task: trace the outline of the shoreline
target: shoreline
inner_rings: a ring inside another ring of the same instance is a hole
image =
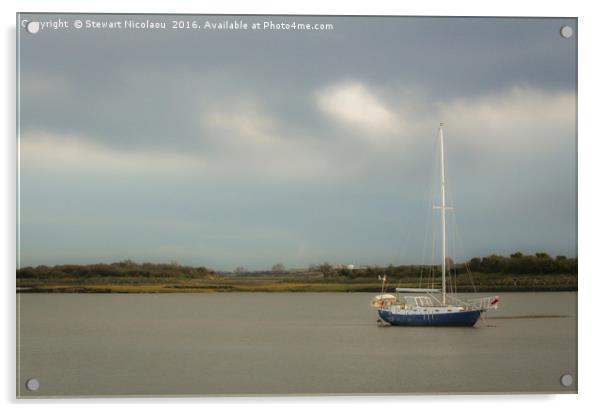
[[[306,269],[286,270],[282,264],[275,264],[271,271],[248,272],[241,267],[236,269],[236,273],[217,272],[202,266],[182,266],[176,263],[139,263],[129,260],[114,263],[101,263],[84,265],[70,264],[51,266],[24,267],[17,270],[17,293],[216,293],[239,292],[336,292],[343,293],[356,292],[381,293],[383,285],[380,279],[389,279],[385,283],[385,290],[389,292],[398,287],[411,288],[440,286],[438,268],[412,265],[354,268],[334,266],[329,264],[313,265]],[[471,258],[470,263],[455,266],[449,281],[448,291],[494,293],[501,292],[578,291],[577,259],[560,256],[554,258],[543,252],[528,256],[518,252],[508,257],[493,255],[481,258]]]
[[[381,293],[381,285],[322,283],[309,284],[302,283],[284,284],[245,285],[192,285],[170,284],[114,284],[72,285],[61,284],[49,285],[33,285],[26,287],[18,287],[15,293],[91,293],[95,294],[124,293],[140,294],[155,293],[268,293],[306,293],[310,292],[323,293]],[[523,286],[521,287],[495,287],[489,286],[477,287],[476,293],[528,292],[578,292],[577,286],[567,285]],[[457,293],[475,293],[474,289],[470,287],[458,287]],[[384,293],[393,293],[390,286]]]

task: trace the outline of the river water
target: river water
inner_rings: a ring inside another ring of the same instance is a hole
[[[369,306],[371,293],[237,293],[201,294],[19,294],[17,298],[18,329],[17,377],[20,397],[79,396],[147,396],[231,394],[346,394],[575,392],[577,383],[577,294],[570,292],[552,293],[502,293],[500,310],[488,313],[486,319],[473,328],[377,327],[375,311]],[[29,378],[37,378],[41,386],[34,392],[26,390],[24,383]],[[573,374],[574,382],[568,389],[560,385],[560,375]]]

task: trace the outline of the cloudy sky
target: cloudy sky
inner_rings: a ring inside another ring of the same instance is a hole
[[[449,230],[455,259],[495,253],[547,251],[552,254],[576,255],[576,38],[560,37],[560,26],[577,24],[573,19],[534,19],[269,17],[247,16],[245,22],[333,23],[334,31],[97,30],[72,28],[20,34],[20,265],[109,262],[125,259],[156,262],[173,261],[228,271],[240,265],[253,269],[267,268],[279,261],[292,268],[326,261],[361,264],[422,263],[431,256],[432,196],[438,122],[445,122],[450,198],[454,211]],[[227,18],[216,16],[133,16],[21,15],[26,20],[104,20],[169,21],[182,19],[217,22]]]

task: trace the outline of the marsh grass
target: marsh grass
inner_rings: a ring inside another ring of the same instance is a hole
[[[197,279],[187,280],[165,280],[137,278],[131,279],[125,278],[116,283],[114,279],[96,279],[92,283],[75,279],[64,279],[37,281],[30,279],[26,282],[18,282],[19,292],[24,293],[168,293],[205,293],[228,292],[381,292],[381,283],[377,281],[339,279],[335,280],[279,279],[271,278],[266,280],[256,279],[234,278],[214,279],[206,281]],[[539,278],[528,276],[509,278],[503,275],[497,276],[476,276],[475,283],[477,291],[560,291],[577,290],[577,277],[561,275],[543,277]],[[387,288],[390,292],[395,287],[420,287],[419,279],[389,284]],[[457,292],[473,292],[472,284],[462,283],[457,285]]]

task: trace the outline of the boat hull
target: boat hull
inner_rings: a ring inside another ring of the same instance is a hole
[[[477,310],[457,312],[432,314],[395,314],[389,311],[380,309],[378,313],[381,319],[393,326],[457,326],[470,327],[474,326],[481,316],[481,311]]]

